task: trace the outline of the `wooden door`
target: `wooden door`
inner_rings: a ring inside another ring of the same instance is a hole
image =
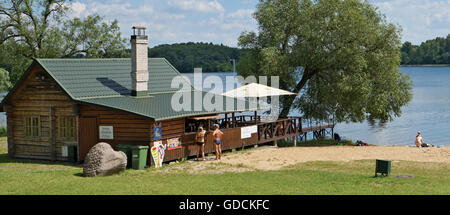
[[[79,120],[79,154],[80,160],[84,160],[85,157],[89,151],[91,147],[93,147],[98,141],[98,135],[97,118],[93,117],[80,117]]]

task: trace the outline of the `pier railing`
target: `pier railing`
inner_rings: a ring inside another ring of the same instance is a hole
[[[280,119],[274,122],[258,123],[258,142],[263,143],[287,138],[295,136],[302,134],[302,117],[289,117],[291,118]]]

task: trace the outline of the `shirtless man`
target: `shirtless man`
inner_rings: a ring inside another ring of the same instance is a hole
[[[221,148],[221,144],[223,133],[223,132],[219,130],[219,125],[217,124],[214,125],[213,137],[213,141],[215,144],[216,160],[221,160],[222,154]]]

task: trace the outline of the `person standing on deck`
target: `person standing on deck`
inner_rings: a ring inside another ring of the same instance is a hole
[[[221,144],[222,140],[223,132],[219,130],[219,126],[218,124],[214,124],[213,139],[213,140],[215,144],[216,160],[221,160],[222,154],[221,148]]]
[[[195,138],[196,143],[198,147],[197,156],[197,161],[199,156],[200,150],[202,155],[202,160],[205,160],[204,152],[205,142],[205,136],[206,132],[201,125],[200,127],[199,125],[198,130],[198,131]]]

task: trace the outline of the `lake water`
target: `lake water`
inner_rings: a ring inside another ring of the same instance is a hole
[[[411,76],[413,83],[413,99],[408,105],[404,107],[402,116],[382,126],[372,125],[368,122],[360,123],[343,123],[336,125],[335,131],[345,138],[355,141],[359,139],[372,144],[383,145],[412,145],[417,131],[420,130],[425,142],[436,145],[450,145],[450,67],[401,67],[400,71]],[[224,81],[226,76],[231,76],[236,75],[233,73],[203,73],[204,78],[213,75],[220,76]],[[6,126],[6,119],[4,113],[0,113],[0,126]],[[183,74],[192,81],[193,79],[193,74]],[[0,92],[0,101],[5,94]],[[299,115],[299,113],[291,113],[291,115]]]
[[[381,126],[377,125],[372,125],[368,122],[358,123],[343,123],[336,125],[335,132],[340,134],[343,137],[354,141],[361,140],[372,144],[383,145],[413,145],[417,131],[420,130],[425,142],[436,145],[450,145],[450,67],[400,67],[400,71],[409,75],[413,83],[413,99],[408,105],[402,108],[403,113],[401,117],[395,119]],[[235,75],[232,73],[204,73],[204,77],[212,75],[218,75],[224,80],[226,75]],[[194,75],[185,73],[185,76],[192,80]],[[300,113],[296,113],[291,110],[291,115],[301,115]]]

